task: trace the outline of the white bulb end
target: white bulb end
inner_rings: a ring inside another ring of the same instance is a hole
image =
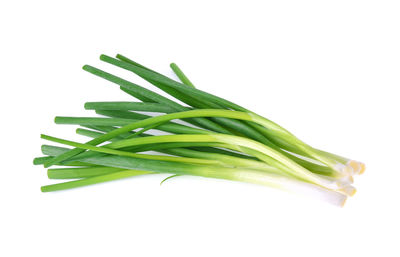
[[[365,169],[366,168],[364,163],[353,160],[349,160],[346,165],[347,167],[351,167],[353,171],[353,175],[360,175],[364,173]]]
[[[357,191],[355,187],[350,185],[348,185],[338,190],[340,192],[348,196],[354,196],[354,195],[356,192]]]

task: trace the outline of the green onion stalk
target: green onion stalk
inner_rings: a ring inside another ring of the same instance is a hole
[[[82,67],[85,71],[118,85],[121,90],[140,101],[115,102],[85,102],[85,109],[92,110],[104,117],[71,117],[59,116],[54,119],[57,124],[81,125],[76,132],[92,139],[84,143],[43,135],[42,139],[72,147],[68,148],[45,145],[41,146],[44,156],[35,158],[33,163],[48,168],[48,178],[53,179],[67,179],[71,181],[41,187],[43,192],[55,191],[85,186],[134,176],[164,173],[169,175],[168,179],[176,176],[189,175],[245,182],[270,186],[292,192],[318,197],[336,205],[343,205],[348,196],[352,196],[357,191],[352,185],[354,175],[361,174],[365,171],[365,165],[357,161],[311,147],[287,130],[270,120],[225,99],[197,89],[194,85],[176,64],[170,64],[180,83],[119,54],[114,58],[102,54],[100,60],[134,73],[168,94],[170,98],[166,97],[121,78],[89,65]],[[163,131],[167,135],[159,135],[158,131]],[[57,165],[61,168],[50,168]]]

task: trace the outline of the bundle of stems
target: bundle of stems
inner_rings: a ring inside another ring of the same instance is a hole
[[[139,100],[130,102],[86,102],[85,109],[94,111],[103,117],[55,117],[55,123],[81,125],[75,132],[93,139],[85,143],[81,143],[45,135],[40,135],[43,139],[64,145],[70,148],[42,145],[42,151],[45,156],[35,158],[33,163],[48,168],[48,178],[53,179],[68,179],[69,181],[40,187],[43,192],[69,189],[133,176],[163,173],[171,175],[167,179],[175,176],[188,175],[239,181],[271,186],[285,190],[317,197],[342,207],[348,196],[354,195],[353,176],[364,172],[366,165],[357,161],[311,147],[277,124],[245,108],[218,96],[197,89],[177,65],[172,62],[171,67],[181,82],[176,81],[119,54],[114,58],[104,55],[100,55],[100,60],[134,73],[172,97],[168,98],[124,79],[88,65],[83,66],[84,70],[119,86],[121,90]],[[158,131],[163,131],[165,135],[160,135]],[[184,121],[177,124],[176,120]]]

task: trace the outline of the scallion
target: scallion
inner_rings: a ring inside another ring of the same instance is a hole
[[[59,124],[81,125],[75,132],[93,139],[84,143],[43,135],[42,139],[73,147],[72,149],[46,145],[42,145],[42,151],[45,156],[34,159],[34,164],[49,167],[56,165],[62,168],[48,168],[48,178],[53,179],[67,179],[71,181],[41,187],[43,192],[47,192],[80,187],[133,176],[160,173],[168,174],[167,179],[177,176],[188,175],[247,182],[275,187],[295,192],[316,196],[337,205],[343,205],[348,196],[354,195],[353,176],[364,172],[365,165],[357,161],[311,147],[287,130],[275,123],[245,108],[225,99],[197,89],[177,65],[172,62],[171,67],[181,82],[173,80],[122,55],[117,54],[116,59],[102,54],[100,60],[132,72],[146,80],[172,97],[168,98],[129,81],[88,65],[83,66],[84,70],[118,85],[120,89],[142,102],[87,102],[84,107],[88,110],[93,110],[104,117],[56,117],[55,122]],[[154,129],[170,133],[167,135],[155,135]],[[139,112],[146,112],[155,114],[151,116]],[[182,119],[186,124],[174,122]],[[177,103],[173,98],[180,101],[185,104]]]

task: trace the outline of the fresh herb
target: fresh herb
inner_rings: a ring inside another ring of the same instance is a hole
[[[68,179],[72,181],[42,187],[43,192],[69,189],[134,176],[161,173],[170,174],[164,181],[175,176],[189,175],[232,180],[272,186],[294,192],[305,193],[317,196],[337,205],[343,205],[347,197],[354,195],[353,175],[362,174],[366,168],[364,164],[347,158],[311,147],[277,124],[245,108],[225,99],[197,89],[177,65],[172,62],[171,67],[181,82],[169,78],[121,55],[114,58],[102,54],[100,60],[134,73],[184,104],[163,96],[124,79],[88,65],[83,66],[84,70],[118,85],[121,90],[142,102],[86,102],[85,109],[94,111],[104,117],[56,117],[55,122],[59,124],[71,124],[83,126],[75,131],[79,134],[90,137],[90,141],[83,143],[42,135],[43,139],[74,148],[65,148],[46,145],[42,145],[42,151],[45,156],[34,159],[34,164],[48,168],[54,165],[65,167],[48,169],[48,178],[53,179]],[[154,130],[164,131],[169,135],[157,135]],[[139,112],[154,113],[150,116]],[[181,120],[186,123],[178,123],[174,120]],[[147,151],[156,152],[152,154]]]

